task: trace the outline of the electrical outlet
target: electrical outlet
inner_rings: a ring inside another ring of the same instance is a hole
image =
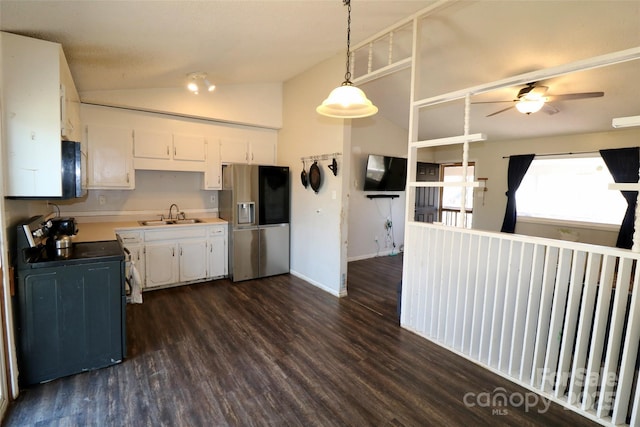
[[[101,205],[101,206],[106,204],[106,197],[104,195],[100,195],[99,198],[99,205]]]
[[[210,201],[211,203],[215,203],[216,201],[216,197],[215,195],[211,195],[210,197]]]
[[[374,241],[377,242],[378,242],[378,238],[377,234],[374,238]]]

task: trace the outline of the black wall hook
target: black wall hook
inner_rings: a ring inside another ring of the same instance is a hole
[[[337,176],[338,168],[337,162],[335,158],[333,158],[332,162],[328,167],[333,173],[334,176]]]

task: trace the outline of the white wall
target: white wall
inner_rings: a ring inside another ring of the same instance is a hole
[[[291,272],[313,284],[335,295],[341,295],[345,293],[348,197],[345,190],[350,171],[349,152],[350,126],[341,119],[326,118],[317,114],[315,109],[335,86],[341,83],[344,61],[343,55],[338,55],[284,83],[283,104],[283,128],[279,131],[278,150],[278,163],[290,167],[292,171],[291,238]],[[305,189],[300,182],[300,173],[302,169],[301,157],[316,156],[338,152],[343,154],[337,158],[339,171],[335,177],[327,167],[331,159],[320,161],[323,184],[316,195],[310,187]]]
[[[408,135],[406,130],[401,128],[380,116],[376,115],[369,118],[354,120],[352,124],[351,153],[351,172],[348,186],[349,196],[349,209],[348,260],[350,261],[384,255],[397,254],[404,242],[405,207],[406,191],[387,193],[400,195],[395,199],[367,199],[366,194],[386,194],[377,192],[364,192],[363,187],[368,154],[375,154],[393,156],[406,158]],[[393,238],[391,242],[386,240],[387,232],[384,225],[388,217],[392,220],[392,234]],[[394,241],[397,247],[391,246]],[[378,242],[374,241],[377,236]]]
[[[481,192],[474,192],[474,206],[473,229],[500,231],[506,206],[507,177],[508,159],[503,157],[521,154],[545,154],[595,151],[605,148],[615,148],[640,146],[640,129],[619,129],[607,132],[507,141],[488,141],[470,144],[469,161],[475,161],[476,178],[487,177],[487,190],[484,194],[484,205]],[[569,228],[579,233],[579,241],[602,245],[615,246],[618,231],[579,227],[568,227],[555,224],[550,225],[537,222],[517,221],[515,233],[558,239],[559,235],[558,228]],[[461,161],[462,153],[461,148],[435,148],[435,162]]]
[[[150,111],[172,113],[199,118],[215,119],[226,122],[244,124],[275,129],[282,127],[282,83],[266,83],[264,84],[227,85],[218,85],[214,92],[195,95],[189,92],[185,88],[102,91],[86,91],[80,93],[82,102],[102,104],[125,107],[133,107]]]

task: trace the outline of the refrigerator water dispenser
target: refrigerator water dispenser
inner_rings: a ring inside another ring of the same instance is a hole
[[[237,204],[237,220],[239,225],[246,224],[250,225],[251,224],[255,224],[255,202],[241,202]]]

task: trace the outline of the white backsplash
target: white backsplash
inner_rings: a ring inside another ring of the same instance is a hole
[[[170,205],[174,203],[189,217],[217,217],[218,207],[218,191],[212,190],[201,190],[202,178],[202,173],[192,172],[173,172],[136,170],[136,188],[132,190],[89,190],[87,195],[81,199],[62,201],[50,201],[59,207],[61,215],[78,217],[79,222],[92,222],[116,219],[123,221],[142,218],[154,218],[160,214],[167,215]]]

